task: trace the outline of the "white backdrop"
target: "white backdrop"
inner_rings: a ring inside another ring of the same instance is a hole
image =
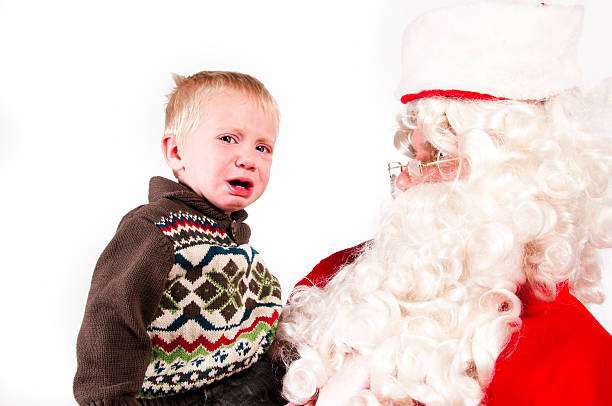
[[[399,104],[392,96],[399,77],[400,41],[404,24],[425,10],[457,1],[380,0],[346,1],[174,1],[144,0],[68,1],[0,0],[0,176],[3,193],[0,203],[6,228],[2,236],[2,318],[0,382],[0,405],[74,404],[71,388],[75,367],[75,345],[94,264],[125,212],[146,201],[148,178],[153,175],[172,176],[160,152],[165,97],[172,85],[170,73],[190,74],[207,68],[248,72],[263,81],[281,106],[282,119],[270,184],[262,198],[249,209],[252,241],[281,282],[286,294],[297,280],[328,254],[371,238],[381,209],[389,197],[386,162],[400,157],[391,146]],[[612,74],[612,58],[609,51],[611,3],[603,1],[587,1],[583,47],[579,50],[587,82]],[[612,304],[592,309],[608,330],[612,331]],[[611,277],[605,274],[608,294],[612,294]]]

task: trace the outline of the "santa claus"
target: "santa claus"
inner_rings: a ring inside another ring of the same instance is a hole
[[[403,72],[398,95],[404,105],[394,143],[408,158],[408,162],[388,164],[395,197],[386,210],[373,240],[335,254],[321,262],[298,286],[283,313],[277,336],[289,366],[284,381],[284,395],[295,404],[340,405],[344,404],[421,405],[520,405],[603,404],[612,398],[612,338],[582,304],[604,301],[597,249],[612,247],[612,82],[608,81],[589,89],[579,89],[580,75],[575,53],[582,22],[582,7],[524,1],[485,1],[428,12],[408,25],[403,42]]]

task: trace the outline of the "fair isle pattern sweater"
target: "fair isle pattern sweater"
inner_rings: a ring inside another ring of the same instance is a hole
[[[251,232],[244,222],[247,212],[241,211],[226,215],[185,186],[164,178],[154,177],[150,181],[149,203],[133,210],[122,219],[115,235],[101,255],[94,271],[82,325],[77,342],[77,370],[73,386],[75,397],[80,405],[185,405],[192,390],[220,380],[250,366],[264,354],[272,341],[281,306],[281,292],[277,279],[267,270],[259,254],[247,243]]]
[[[152,358],[147,369],[141,394],[145,397],[165,396],[182,392],[214,382],[246,368],[256,361],[269,347],[273,338],[274,328],[279,317],[281,293],[279,284],[264,265],[258,253],[248,244],[237,245],[217,223],[210,219],[184,213],[173,213],[156,224],[164,234],[173,241],[175,262],[168,276],[167,284],[154,320],[147,328],[153,347]]]

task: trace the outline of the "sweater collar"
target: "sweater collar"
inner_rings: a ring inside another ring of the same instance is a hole
[[[211,203],[205,198],[197,194],[186,185],[161,177],[151,177],[149,184],[149,202],[153,202],[163,198],[180,201],[219,223],[223,228],[236,243],[240,245],[248,242],[250,237],[250,228],[244,221],[248,215],[245,210],[240,210],[227,215]]]

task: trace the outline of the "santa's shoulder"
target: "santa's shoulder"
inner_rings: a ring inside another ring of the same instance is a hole
[[[312,271],[297,283],[295,287],[302,286],[311,286],[324,287],[327,283],[338,271],[344,265],[354,262],[363,250],[371,241],[365,241],[355,246],[338,251],[322,260],[312,269]]]
[[[602,404],[612,397],[612,375],[609,370],[612,365],[612,337],[580,302],[564,288],[553,302],[548,302],[533,298],[523,298],[524,307],[520,332],[497,360],[493,379],[487,391],[488,405],[523,404],[541,405]]]

